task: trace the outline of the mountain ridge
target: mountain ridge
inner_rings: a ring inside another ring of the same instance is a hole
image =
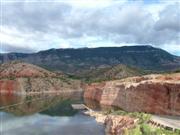
[[[143,46],[132,46],[114,47],[110,47],[88,48],[82,48],[74,49],[76,48],[60,49],[51,49],[28,54],[22,53],[16,53],[0,54],[0,63],[3,63],[9,61],[17,60],[21,60],[28,63],[34,64],[40,66],[49,70],[60,70],[67,73],[74,73],[82,71],[80,70],[85,70],[95,68],[102,66],[112,66],[120,64],[129,65],[127,66],[132,66],[148,70],[168,70],[175,69],[180,67],[180,57],[171,54],[166,51],[159,48],[155,48],[151,46],[147,45],[149,46],[141,45]]]

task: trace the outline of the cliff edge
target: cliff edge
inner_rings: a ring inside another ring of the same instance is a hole
[[[118,107],[126,111],[135,112],[133,111],[141,112],[145,112],[155,114],[176,115],[180,115],[180,73],[175,73],[177,74],[155,74],[138,77],[132,77],[120,80],[110,81],[99,83],[86,84],[84,95],[84,98],[93,100],[98,101],[101,105],[105,105]]]

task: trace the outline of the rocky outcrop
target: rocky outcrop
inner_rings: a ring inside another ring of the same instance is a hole
[[[30,64],[17,61],[14,61],[0,65],[0,76],[1,78],[8,77],[54,77],[57,75],[54,73],[49,71],[34,65]]]
[[[135,119],[128,116],[111,115],[106,115],[101,112],[91,111],[93,110],[84,112],[85,114],[95,118],[96,121],[100,123],[103,123],[105,126],[105,131],[106,135],[124,135],[125,131],[125,130],[134,128],[138,120],[139,119]]]
[[[13,80],[5,79],[1,79],[0,82],[0,93],[13,94],[31,94],[48,93],[55,93],[66,92],[77,91],[81,91],[82,93],[81,83],[80,81],[74,80],[67,80],[65,81],[60,78],[16,78]]]
[[[105,129],[106,135],[124,135],[124,134],[126,130],[134,128],[136,123],[136,120],[127,116],[121,116],[109,115],[111,116],[107,116],[105,120],[105,127],[106,127]]]
[[[11,62],[4,64],[0,65],[0,93],[4,93],[11,94],[15,93],[18,94],[29,94],[48,93],[57,93],[62,92],[81,91],[82,93],[81,83],[80,81],[71,79],[66,77],[66,76],[61,73],[57,73],[51,72],[42,68],[35,66],[31,64],[19,62]]]
[[[180,72],[175,74],[153,75],[148,75],[140,77],[135,77],[127,78],[122,80],[108,81],[109,82],[96,83],[90,84],[85,87],[84,98],[85,98],[98,101],[101,105],[105,105],[114,106],[121,108],[124,110],[132,112],[134,111],[151,113],[160,114],[176,115],[180,115]]]

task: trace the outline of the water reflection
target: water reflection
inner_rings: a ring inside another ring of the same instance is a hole
[[[90,108],[97,111],[103,111],[114,110],[118,110],[119,108],[112,106],[103,105],[101,104],[97,101],[90,99],[84,99],[84,104],[85,104]]]
[[[1,94],[0,92],[0,107],[2,107],[15,104],[19,104],[24,103],[30,101],[30,102],[34,100],[39,100],[58,97],[61,99],[63,98],[64,99],[82,100],[82,92],[64,92],[57,95],[58,94],[41,94],[23,95],[7,94]]]
[[[78,102],[82,102],[81,97],[76,94],[72,95],[68,95],[64,94],[65,95],[42,95],[24,96],[0,95],[0,104],[1,108],[0,112],[1,118],[1,124],[2,128],[0,128],[0,133],[3,135],[104,135],[104,129],[103,125],[99,124],[92,118],[84,115],[76,111],[71,107],[71,103]]]
[[[13,115],[20,116],[28,115],[36,113],[41,112],[48,109],[49,108],[52,110],[54,110],[54,114],[56,114],[55,109],[51,108],[53,107],[56,108],[60,108],[56,111],[60,110],[64,110],[63,109],[68,111],[69,109],[66,108],[70,107],[70,100],[72,102],[76,102],[81,101],[81,100],[80,96],[73,96],[73,97],[68,94],[67,95],[63,94],[64,95],[30,95],[26,96],[12,95],[1,95],[0,105],[2,110],[5,112],[12,113]],[[68,103],[69,101],[69,104],[66,103]],[[62,112],[64,111],[60,111]]]

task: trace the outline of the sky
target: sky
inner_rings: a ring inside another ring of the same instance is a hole
[[[177,0],[1,0],[0,5],[0,21],[1,19],[0,40],[1,44],[0,48],[0,52],[17,52],[30,53],[53,48],[67,48],[98,47],[118,46],[145,45],[151,45],[155,47],[161,48],[175,55],[180,55],[180,2]]]

